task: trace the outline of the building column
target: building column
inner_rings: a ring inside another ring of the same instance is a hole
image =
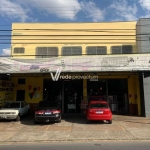
[[[87,79],[83,79],[83,100],[87,100]]]
[[[140,88],[139,79],[139,75],[133,75],[132,77],[131,75],[129,79],[128,77],[128,91],[129,105],[130,115],[141,115],[141,110],[140,95]]]

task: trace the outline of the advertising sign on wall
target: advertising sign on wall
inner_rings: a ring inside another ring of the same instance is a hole
[[[12,100],[12,94],[14,86],[13,85],[10,81],[5,81],[1,80],[0,83],[0,108],[4,103],[4,101],[7,101]]]
[[[40,73],[55,72],[58,70],[56,69],[61,69],[61,72],[93,72],[97,71],[101,72],[106,71],[138,71],[142,70],[142,71],[146,70],[150,70],[150,54],[144,55],[146,54],[131,54],[129,55],[103,55],[98,55],[78,56],[65,56],[48,58],[44,58],[26,59],[18,59],[6,57],[2,57],[0,61],[0,73]]]

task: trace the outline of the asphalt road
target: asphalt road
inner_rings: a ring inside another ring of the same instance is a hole
[[[150,150],[150,141],[143,141],[145,142],[139,141],[133,141],[127,142],[123,141],[115,142],[104,142],[98,141],[100,142],[80,142],[76,143],[72,142],[54,143],[32,143],[18,144],[12,143],[14,144],[4,144],[0,143],[0,150]]]

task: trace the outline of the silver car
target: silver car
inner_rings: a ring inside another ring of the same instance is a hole
[[[28,113],[30,108],[30,105],[28,104],[24,101],[13,101],[11,102],[6,102],[4,105],[0,110],[0,119],[9,119],[7,120],[16,119],[14,120],[19,121],[21,116],[22,116]]]

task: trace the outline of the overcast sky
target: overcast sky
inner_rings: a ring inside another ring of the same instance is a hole
[[[136,21],[140,19],[138,18],[150,18],[150,0],[0,0],[0,30],[10,30],[12,22],[100,22],[121,21]],[[2,40],[2,36],[0,36],[0,54],[2,55],[6,55],[10,53],[10,44],[6,44],[6,42]],[[7,34],[11,35],[10,34],[10,32],[8,32],[0,31],[0,35]]]

